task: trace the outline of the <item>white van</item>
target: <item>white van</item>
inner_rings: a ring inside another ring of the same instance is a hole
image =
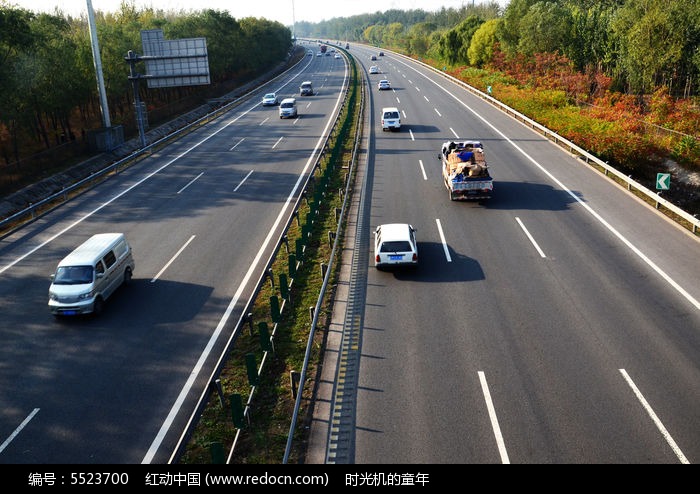
[[[400,130],[401,126],[400,111],[395,107],[386,107],[382,109],[381,123],[383,131],[390,130]]]
[[[123,233],[101,233],[91,237],[62,260],[51,278],[52,282],[49,289],[49,309],[54,316],[68,316],[101,312],[104,303],[122,283],[129,284],[135,267],[131,248]]]
[[[304,81],[300,86],[300,96],[309,96],[314,95],[314,93],[313,86],[311,81]]]
[[[282,100],[279,107],[279,118],[288,118],[297,117],[298,113],[297,114],[296,98],[287,98]]]

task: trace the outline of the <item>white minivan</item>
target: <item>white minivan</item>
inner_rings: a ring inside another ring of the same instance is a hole
[[[400,111],[395,107],[386,107],[382,109],[381,119],[382,131],[391,130],[400,130],[401,126]]]
[[[296,98],[284,98],[280,104],[279,109],[279,116],[282,120],[282,118],[296,118],[298,115],[296,102]]]
[[[60,261],[55,272],[51,277],[52,282],[49,289],[49,309],[54,316],[71,316],[83,314],[99,314],[105,302],[122,283],[127,284],[131,281],[135,267],[131,247],[123,233],[100,233],[91,237]]]

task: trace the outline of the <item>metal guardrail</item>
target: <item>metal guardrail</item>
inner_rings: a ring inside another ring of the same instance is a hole
[[[360,93],[360,104],[356,136],[348,171],[344,198],[338,220],[334,243],[330,255],[329,262],[318,299],[315,308],[302,369],[299,381],[303,385],[306,380],[306,376],[319,316],[330,277],[333,270],[333,265],[336,254],[341,247],[340,242],[344,219],[352,196],[350,189],[353,183],[352,179],[357,160],[362,133],[361,123],[364,115],[365,99],[364,83],[362,83]],[[293,444],[294,432],[296,425],[303,395],[301,389],[297,394],[288,436],[288,440],[283,460],[284,465],[288,463],[289,458]]]
[[[286,242],[287,232],[295,218],[306,195],[301,192],[283,229],[256,285],[256,289],[243,310],[230,339],[220,356],[216,366],[209,378],[209,385],[202,394],[170,458],[169,463],[178,463],[209,401],[210,396],[215,392],[220,374],[223,371],[238,337],[243,330],[245,324],[249,322],[249,315],[258,296],[267,280],[278,253]],[[340,111],[328,135],[321,146],[321,151],[302,189],[305,192],[313,179],[313,172],[319,168],[326,152],[329,141],[334,134],[339,122]],[[311,345],[321,305],[324,298],[329,276],[332,271],[332,261],[327,268],[323,283],[314,312],[309,341]],[[243,418],[249,420],[249,415],[257,386],[252,385],[243,409]],[[242,430],[238,427],[227,456],[226,463],[230,463]],[[262,374],[269,352],[265,349],[260,365],[257,369],[258,376]],[[309,357],[308,349],[303,366],[302,376],[299,382],[303,384]],[[279,327],[279,323],[274,323],[269,339],[273,341]],[[299,404],[298,397],[292,422],[292,428],[295,423]],[[339,234],[336,233],[331,259],[337,248]],[[342,108],[346,105],[348,97],[348,88],[346,87]],[[285,299],[280,307],[279,312],[283,314],[286,303]],[[342,224],[342,215],[338,221],[338,230]],[[290,442],[293,435],[290,431]],[[290,286],[295,281],[291,279]]]
[[[628,191],[636,190],[655,204],[656,209],[665,208],[689,224],[689,229],[696,234],[700,232],[700,219],[677,206],[628,176],[596,157],[577,145],[535,121],[476,88],[425,63],[399,53],[391,52],[395,56],[401,57],[412,62],[417,63],[437,74],[464,88],[495,106],[505,113],[539,131],[542,135],[561,147],[565,148],[571,153],[579,155],[588,164],[592,163],[603,169],[606,176],[611,175],[625,183]]]

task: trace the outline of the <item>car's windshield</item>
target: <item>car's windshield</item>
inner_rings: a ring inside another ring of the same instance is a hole
[[[273,93],[269,93],[265,95],[266,100],[267,99],[271,99],[275,98],[275,94]]]
[[[91,283],[93,280],[93,267],[88,265],[89,266],[70,266],[58,267],[54,277],[53,283],[59,285],[67,285]]]
[[[399,118],[398,112],[387,112],[384,114],[384,118],[391,118],[389,119]]]

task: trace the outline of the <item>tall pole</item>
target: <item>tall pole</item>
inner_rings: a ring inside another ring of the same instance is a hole
[[[294,41],[295,46],[296,44],[295,25],[295,21],[294,4],[294,0],[292,0],[292,16],[293,20],[292,25],[292,38]]]
[[[100,98],[100,102],[103,124],[105,128],[111,127],[111,124],[106,95],[103,76],[101,60],[97,36],[97,33],[93,9],[91,0],[86,0],[91,41],[93,58],[97,78],[98,90]]]

